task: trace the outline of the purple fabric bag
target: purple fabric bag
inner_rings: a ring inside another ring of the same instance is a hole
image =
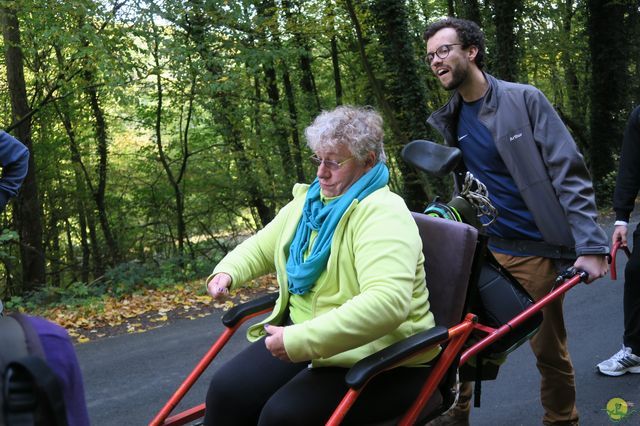
[[[75,350],[66,330],[60,326],[43,318],[27,316],[31,325],[36,331],[39,337],[49,366],[59,378],[62,384],[67,417],[69,426],[85,426],[90,424],[84,393],[84,388],[82,376]]]

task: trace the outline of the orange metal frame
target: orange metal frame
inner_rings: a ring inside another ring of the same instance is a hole
[[[269,308],[244,317],[234,326],[226,329],[204,356],[156,416],[148,425],[153,426],[167,425],[176,426],[183,425],[204,415],[205,404],[203,404],[176,415],[167,419],[169,415],[201,375],[240,326],[248,320],[257,316],[270,312],[272,308]]]
[[[460,357],[459,366],[463,365],[472,357],[482,351],[528,319],[549,303],[585,279],[587,275],[581,272],[566,281],[527,309],[499,328],[494,328],[478,323],[477,317],[470,312],[461,323],[449,329],[447,338],[433,345],[449,342],[433,368],[432,372],[412,405],[399,423],[402,426],[408,426],[414,424],[426,404],[474,330],[484,332],[486,336],[464,351]],[[149,426],[174,426],[183,425],[204,416],[205,405],[201,404],[169,418],[168,416],[192,386],[239,327],[249,319],[267,313],[271,309],[266,309],[247,316],[232,328],[227,328],[192,371],[161,410],[151,422]],[[325,425],[332,426],[339,425],[358,398],[362,389],[349,389]],[[615,265],[615,253],[618,248],[614,246],[612,257],[612,278],[615,279],[613,269]]]
[[[476,315],[468,314],[463,322],[449,329],[448,337],[440,342],[435,343],[434,345],[450,341],[443,353],[438,360],[415,401],[399,424],[402,425],[410,425],[414,423],[421,411],[423,407],[429,399],[444,376],[449,367],[454,361],[462,346],[472,332],[477,319]],[[326,424],[328,426],[335,426],[340,424],[346,415],[348,411],[353,405],[362,390],[350,389],[336,409]]]
[[[497,329],[477,323],[477,316],[468,313],[463,322],[449,329],[449,337],[439,344],[449,341],[448,345],[436,364],[433,370],[418,396],[399,424],[403,426],[409,426],[414,424],[426,404],[471,333],[474,329],[488,334],[465,351],[460,358],[459,366],[463,365],[472,357],[477,354],[521,324],[558,297],[563,294],[586,278],[586,274],[580,273],[566,281],[527,309]],[[339,425],[355,402],[361,391],[350,389],[325,425],[330,426]]]

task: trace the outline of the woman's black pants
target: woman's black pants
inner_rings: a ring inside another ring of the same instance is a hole
[[[286,363],[272,356],[261,339],[251,345],[219,369],[213,376],[206,398],[205,425],[324,425],[348,389],[344,381],[347,368],[331,367],[309,368],[307,363]],[[361,424],[395,418],[406,411],[415,398],[429,373],[429,367],[400,367],[381,374],[367,385],[345,419],[345,424]]]

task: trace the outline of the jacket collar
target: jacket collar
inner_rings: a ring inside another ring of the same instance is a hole
[[[481,114],[485,114],[494,112],[498,108],[498,103],[501,93],[501,88],[499,84],[497,79],[491,75],[487,73],[483,72],[484,75],[489,85],[489,86],[485,95],[483,104]]]
[[[447,103],[439,109],[432,113],[426,121],[442,134],[448,142],[455,141],[455,121],[459,111],[460,106],[462,102],[462,97],[456,89]],[[493,113],[497,109],[501,90],[497,79],[491,75],[483,71],[483,73],[489,85],[480,113],[480,116]]]

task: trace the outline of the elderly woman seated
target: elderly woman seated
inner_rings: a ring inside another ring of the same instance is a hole
[[[294,185],[292,201],[282,208],[273,221],[226,256],[216,267],[207,284],[208,292],[215,298],[223,297],[229,290],[251,279],[273,271],[277,273],[279,296],[273,312],[264,322],[249,329],[248,339],[255,342],[220,368],[213,377],[207,394],[205,425],[301,425],[324,424],[347,390],[344,377],[349,368],[359,360],[402,339],[434,326],[434,319],[429,307],[421,242],[416,225],[404,201],[387,187],[389,173],[383,148],[383,120],[373,109],[344,106],[319,115],[305,132],[308,145],[314,153],[310,160],[317,166],[317,177],[310,185]],[[424,365],[438,353],[436,348],[414,359],[405,366],[388,371],[371,381],[346,418],[345,422],[358,424],[392,418],[402,413],[411,403],[428,373]]]

